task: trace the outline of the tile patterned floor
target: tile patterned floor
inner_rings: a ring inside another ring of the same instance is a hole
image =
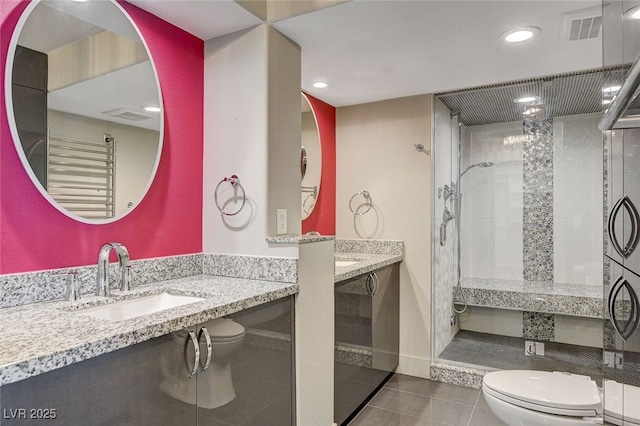
[[[467,388],[403,375],[396,374],[387,383],[372,399],[366,407],[350,422],[348,426],[434,426],[439,425],[462,426],[500,426],[505,424],[495,417],[486,404],[480,390]]]

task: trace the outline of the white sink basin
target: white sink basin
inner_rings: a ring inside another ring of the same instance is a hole
[[[167,293],[161,293],[153,295],[144,296],[103,305],[81,309],[74,312],[80,315],[90,316],[96,318],[114,321],[119,321],[150,314],[176,307],[205,300],[204,298],[180,295],[175,295]]]
[[[335,260],[335,266],[338,267],[344,267],[353,265],[359,263],[359,261],[341,260]]]

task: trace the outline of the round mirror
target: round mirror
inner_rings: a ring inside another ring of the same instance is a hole
[[[317,201],[320,188],[322,168],[322,152],[318,127],[315,115],[304,93],[301,96],[301,109],[302,113],[301,130],[302,139],[301,158],[302,191],[301,192],[302,214],[301,213],[302,220],[306,219],[311,214],[315,207]]]
[[[163,108],[157,72],[143,38],[124,9],[114,1],[79,2],[67,0],[32,1],[22,14],[11,40],[5,74],[6,109],[12,134],[19,156],[32,181],[53,206],[68,216],[84,223],[108,223],[124,217],[138,205],[150,187],[159,163],[163,136]]]

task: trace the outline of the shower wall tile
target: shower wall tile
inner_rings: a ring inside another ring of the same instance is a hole
[[[524,120],[523,125],[523,133],[529,136],[523,144],[523,280],[528,281],[554,281],[553,259],[553,124],[552,119],[546,120]]]
[[[523,325],[523,337],[526,339],[540,340],[553,342],[555,339],[555,314],[523,311],[522,313]]]
[[[457,330],[450,325],[449,319],[452,312],[452,306],[453,300],[452,289],[455,284],[454,239],[454,221],[447,228],[447,242],[444,246],[440,245],[438,228],[442,222],[442,217],[445,204],[444,199],[436,196],[434,200],[434,209],[432,217],[432,226],[433,267],[433,305],[434,312],[432,316],[434,333],[433,342],[436,357],[448,345]],[[445,185],[451,185],[457,175],[457,145],[453,143],[453,129],[457,131],[457,127],[451,117],[450,112],[441,101],[436,99],[434,113],[435,136],[434,163],[434,180],[436,189]],[[451,202],[447,201],[446,206],[453,210]]]
[[[583,115],[555,118],[554,123],[554,212],[554,282],[559,283],[567,283],[600,286],[602,282],[603,267],[602,263],[604,222],[603,221],[603,152],[602,133],[597,127],[600,114]]]
[[[522,258],[523,152],[522,144],[504,145],[505,137],[522,134],[522,122],[514,122],[468,127],[463,134],[462,167],[481,162],[489,161],[495,163],[491,168],[472,168],[463,178],[461,184],[462,196],[461,241],[461,265],[463,277],[482,277],[518,280],[522,280]]]

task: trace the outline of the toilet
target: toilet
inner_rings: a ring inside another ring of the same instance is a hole
[[[603,423],[601,397],[596,383],[586,376],[565,373],[525,370],[506,370],[487,373],[483,379],[482,391],[485,399],[492,412],[507,425],[550,426],[590,425]]]
[[[201,327],[206,328],[211,338],[212,348],[212,356],[209,368],[204,371],[198,368],[197,390],[187,375],[184,366],[184,350],[185,342],[188,337],[188,331],[182,330],[172,333],[171,338],[175,345],[175,350],[166,352],[162,360],[163,381],[160,385],[161,391],[170,396],[183,402],[196,405],[196,391],[198,408],[212,409],[220,407],[232,401],[236,396],[232,380],[231,363],[233,357],[242,344],[245,334],[245,328],[231,319],[219,318],[205,322]],[[201,342],[201,359],[203,363],[206,356],[206,349],[203,338]]]
[[[559,426],[603,424],[603,420],[616,425],[633,426],[640,426],[640,408],[637,403],[640,399],[640,388],[628,385],[622,385],[614,381],[604,380],[605,409],[603,413],[602,404],[602,395],[596,384],[590,377],[561,372],[552,372],[525,370],[507,370],[487,373],[483,379],[482,392],[488,406],[495,415],[508,425],[536,426],[540,425]],[[624,399],[624,419],[622,413]]]

